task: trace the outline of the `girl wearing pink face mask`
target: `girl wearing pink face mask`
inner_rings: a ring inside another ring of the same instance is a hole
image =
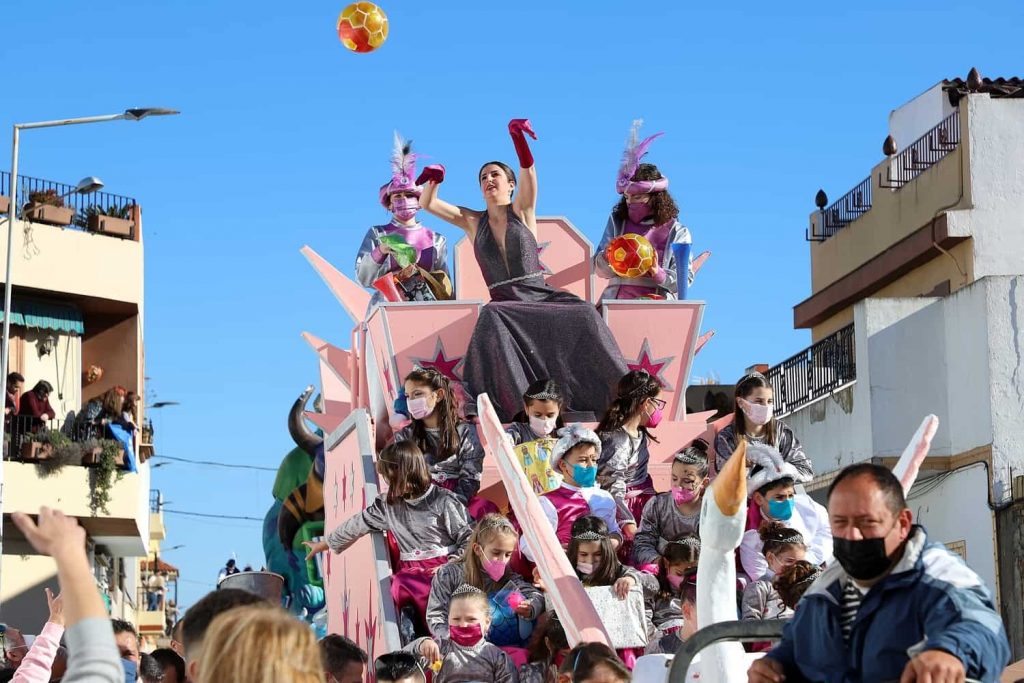
[[[643,509],[640,527],[635,539],[633,557],[635,564],[644,571],[660,574],[660,560],[666,547],[670,543],[699,533],[700,508],[703,494],[709,483],[708,444],[700,439],[674,456],[671,471],[671,489],[650,499]]]
[[[475,497],[480,487],[484,453],[475,426],[459,418],[452,385],[448,378],[433,368],[416,368],[406,376],[403,386],[412,423],[394,434],[395,442],[413,441],[425,455],[433,483],[454,493],[468,508],[471,517],[478,518],[494,507]]]
[[[672,243],[691,244],[690,231],[678,221],[679,210],[667,189],[669,180],[654,165],[640,162],[650,144],[660,133],[639,142],[639,121],[635,121],[615,187],[621,197],[612,210],[603,236],[593,258],[596,272],[611,281],[600,298],[605,299],[677,299],[677,272],[675,255],[671,247]],[[629,233],[642,235],[651,243],[657,257],[649,271],[637,278],[623,278],[613,271],[607,260],[606,249],[610,242],[616,238]]]
[[[721,471],[741,439],[766,444],[777,449],[785,461],[791,463],[800,475],[797,483],[809,481],[813,478],[812,464],[790,427],[774,417],[774,397],[770,382],[764,375],[758,372],[752,372],[742,378],[736,385],[735,394],[736,403],[733,422],[721,430],[715,440],[716,470]]]
[[[415,184],[416,170],[416,156],[411,150],[411,143],[404,142],[396,132],[392,164],[392,178],[380,188],[379,198],[382,206],[393,215],[388,224],[371,227],[367,232],[357,253],[355,268],[358,281],[365,287],[372,288],[375,282],[388,273],[401,273],[399,279],[408,283],[408,289],[400,285],[395,290],[402,300],[431,300],[435,298],[430,289],[418,286],[415,279],[407,279],[413,274],[414,266],[408,266],[405,273],[394,258],[390,248],[381,241],[381,237],[395,235],[402,237],[404,241],[415,249],[415,265],[428,273],[441,271],[448,277],[446,238],[417,222],[421,188]],[[387,298],[379,291],[375,291],[370,303],[371,307]]]
[[[700,553],[700,539],[695,535],[688,535],[666,544],[662,554],[658,559],[658,591],[646,596],[646,607],[652,618],[655,633],[650,642],[648,652],[675,652],[677,648],[662,650],[670,642],[680,642],[678,635],[685,623],[680,593],[682,585],[687,579],[694,580],[696,568]],[[678,636],[674,640],[669,636]]]
[[[510,569],[509,563],[518,545],[519,535],[511,523],[499,514],[488,514],[477,523],[469,542],[467,552],[459,560],[443,566],[434,576],[427,604],[427,623],[431,634],[436,640],[449,637],[449,604],[455,591],[462,585],[469,585],[483,591],[491,601],[497,626],[488,635],[488,641],[503,648],[522,664],[526,662],[526,646],[536,618],[544,611],[544,596],[537,588]],[[501,604],[495,603],[495,598],[500,595]]]
[[[598,476],[599,484],[611,493],[616,502],[618,520],[626,542],[619,548],[623,558],[630,559],[632,550],[630,542],[636,534],[638,521],[647,502],[656,494],[648,469],[649,458],[648,441],[658,441],[649,431],[656,428],[663,418],[665,401],[658,397],[662,386],[657,378],[642,370],[635,370],[627,373],[618,381],[617,394],[596,429],[602,442]]]
[[[516,666],[508,654],[485,639],[492,624],[491,604],[485,592],[471,585],[465,584],[456,589],[452,596],[448,610],[448,636],[440,639],[422,638],[414,640],[402,649],[421,657],[426,667],[433,667],[439,664],[433,677],[434,683],[445,683],[449,681],[493,681],[497,683],[512,683],[517,680]]]

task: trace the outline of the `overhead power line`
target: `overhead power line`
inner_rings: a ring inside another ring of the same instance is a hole
[[[262,523],[264,520],[259,518],[244,516],[227,515],[176,510],[166,508],[162,508],[161,512],[165,513],[204,518],[218,519],[237,520],[260,522]]]
[[[233,469],[242,469],[262,471],[277,472],[278,468],[267,467],[251,465],[228,463],[213,461],[195,460],[159,454],[152,456],[156,459],[164,459],[172,461],[198,465],[219,467]]]

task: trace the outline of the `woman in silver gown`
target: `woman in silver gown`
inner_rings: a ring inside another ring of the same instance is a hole
[[[424,187],[419,204],[428,212],[464,230],[473,242],[475,255],[490,292],[491,302],[482,308],[466,356],[465,375],[471,394],[488,393],[501,419],[508,423],[520,408],[522,392],[537,379],[552,378],[566,388],[569,410],[599,413],[608,405],[614,385],[626,370],[619,347],[594,306],[569,293],[554,289],[545,282],[538,254],[536,235],[537,178],[532,156],[524,135],[535,137],[527,119],[513,119],[508,125],[521,165],[518,182],[514,171],[503,162],[487,162],[481,169],[478,178],[487,209],[478,212],[438,199],[438,186],[445,176],[443,166],[428,166],[416,182]]]

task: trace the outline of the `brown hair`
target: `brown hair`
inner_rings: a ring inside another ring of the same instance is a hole
[[[543,613],[538,620],[538,626],[531,635],[527,648],[529,662],[545,662],[550,664],[558,651],[569,650],[569,643],[563,627],[555,611],[551,610]]]
[[[667,544],[659,559],[660,571],[657,577],[659,585],[659,597],[665,598],[671,596],[676,592],[667,579],[669,565],[686,562],[694,564],[699,560],[700,552],[700,539],[694,533]]]
[[[467,545],[467,549],[459,562],[463,563],[464,569],[465,583],[482,590],[486,590],[484,583],[487,576],[483,569],[479,558],[474,550],[477,544],[482,547],[502,536],[512,536],[518,539],[519,535],[509,520],[498,513],[490,513],[481,518],[477,523]]]
[[[572,537],[567,549],[567,555],[574,568],[577,562],[580,543],[591,542],[600,542],[602,553],[601,564],[595,568],[590,576],[580,576],[577,569],[577,574],[585,586],[598,586],[611,585],[623,576],[624,572],[609,534],[607,525],[601,518],[591,515],[579,517],[570,528]],[[593,531],[602,537],[600,541],[577,540],[578,535]]]
[[[766,388],[773,391],[772,387],[768,380],[761,373],[752,373],[743,377],[735,388],[735,399],[746,399],[756,388]],[[738,400],[735,402],[733,426],[737,446],[740,439],[745,439],[747,428],[745,415]],[[765,426],[764,440],[770,445],[775,446],[776,442],[776,419],[773,412],[772,417]]]
[[[115,415],[119,418],[122,414],[124,402],[124,396],[118,392],[114,387],[103,394],[102,403],[102,407],[105,412],[111,415]]]
[[[387,503],[394,503],[401,500],[417,498],[425,494],[431,484],[431,477],[423,453],[417,445],[409,440],[390,444],[381,451],[377,458],[376,471],[388,482]]]
[[[821,573],[820,568],[805,560],[801,560],[786,568],[773,579],[772,583],[778,593],[783,604],[791,609],[795,609],[803,595],[813,582]]]
[[[443,396],[437,403],[435,409],[438,414],[438,439],[440,452],[433,454],[438,462],[448,459],[458,452],[460,439],[457,429],[459,422],[458,411],[450,380],[434,368],[416,368],[405,377],[404,381],[427,386],[433,391],[443,391]],[[413,419],[412,424],[413,439],[423,453],[429,450],[426,427],[422,420]]]
[[[223,613],[214,619],[206,636],[196,683],[212,683],[231,680],[247,681],[247,683],[278,683],[283,680],[292,683],[324,683],[320,654],[314,633],[307,625],[278,608],[258,606],[236,608]]]
[[[517,184],[516,174],[511,167],[503,162],[494,160],[496,161],[488,161],[481,166],[478,172],[478,183],[480,182],[484,169],[490,165],[495,165],[502,169],[509,181],[514,184]]]
[[[676,220],[679,214],[679,210],[670,193],[666,190],[661,192],[652,192],[649,204],[654,225],[659,226]],[[655,165],[647,163],[642,163],[638,167],[631,180],[636,181],[660,180],[663,176]],[[628,209],[624,195],[612,209],[613,217],[618,221],[623,222],[628,216]]]
[[[614,651],[607,644],[594,642],[592,643],[581,643],[577,645],[568,653],[559,670],[559,674],[570,674],[572,682],[582,681],[594,675],[597,668],[601,666],[606,666],[619,681],[632,681],[631,673]]]
[[[632,370],[624,375],[618,382],[616,397],[605,413],[595,431],[600,433],[613,431],[622,427],[626,420],[638,413],[648,399],[657,397],[662,388],[659,380],[644,370]],[[657,442],[656,438],[641,424],[638,429],[652,441]]]
[[[806,549],[805,541],[801,533],[794,529],[787,527],[779,521],[770,520],[762,523],[758,531],[759,536],[763,544],[762,553],[766,556],[769,552],[776,556],[789,549],[798,547]]]

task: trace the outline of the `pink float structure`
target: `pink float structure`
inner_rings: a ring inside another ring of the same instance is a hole
[[[328,530],[366,506],[380,491],[374,464],[376,453],[393,435],[389,420],[403,377],[415,366],[435,368],[458,384],[466,351],[481,306],[487,301],[487,289],[465,238],[454,249],[456,301],[379,304],[363,316],[371,295],[307,246],[301,251],[356,324],[349,339],[335,344],[305,332],[304,337],[319,357],[323,409],[305,415],[323,430],[326,467],[323,481],[324,527]],[[704,304],[698,301],[605,301],[602,312],[630,368],[643,368],[663,380],[666,418],[658,428],[659,443],[651,443],[651,473],[659,490],[667,490],[671,459],[674,453],[700,436],[712,442],[718,425],[706,422],[713,412],[692,414],[685,413],[685,394],[694,354],[710,339],[711,333],[699,336]],[[380,534],[369,534],[341,555],[327,554],[320,565],[325,586],[329,631],[351,637],[373,657],[401,646],[390,590],[391,565],[387,544]],[[537,223],[540,254],[550,284],[595,303],[600,288],[591,269],[593,245],[565,218],[538,218]],[[517,491],[516,469],[500,459],[508,456],[506,447],[494,441],[494,429],[479,429],[487,450],[481,494],[525,521],[537,507]],[[579,610],[565,630],[571,635],[604,633],[592,610]],[[573,601],[572,581],[558,581],[566,566],[545,567],[568,601]],[[547,525],[532,525],[547,533]],[[484,424],[493,416],[481,415]]]

